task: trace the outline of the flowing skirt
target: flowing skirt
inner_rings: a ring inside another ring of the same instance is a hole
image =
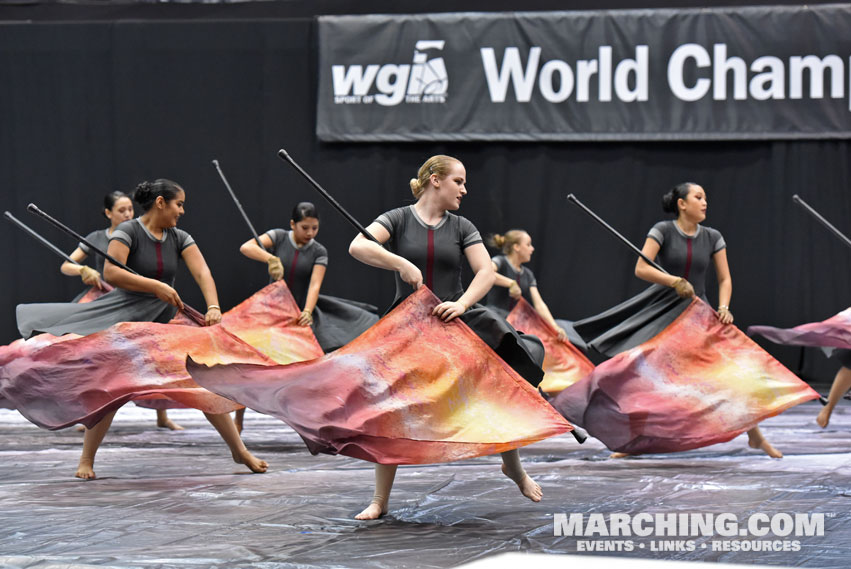
[[[377,307],[368,304],[326,295],[320,294],[313,312],[313,331],[323,351],[327,353],[337,349],[349,343],[378,321]]]
[[[177,309],[152,295],[116,288],[108,293],[90,302],[82,303],[43,303],[21,304],[16,307],[17,324],[22,337],[27,338],[39,333],[47,333],[58,336],[68,333],[86,335],[103,330],[119,322],[153,322],[166,323],[175,316]]]
[[[576,332],[584,339],[588,346],[600,353],[610,357],[644,343],[657,335],[676,319],[689,305],[692,300],[680,298],[672,288],[653,285],[637,295],[597,315],[574,322],[573,326]]]

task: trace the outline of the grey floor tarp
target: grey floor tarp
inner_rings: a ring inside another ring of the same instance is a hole
[[[152,568],[405,567],[452,567],[507,552],[571,554],[747,564],[822,567],[851,567],[851,401],[842,401],[828,429],[819,429],[813,420],[821,405],[811,401],[763,424],[763,432],[787,456],[779,461],[747,448],[745,435],[728,443],[689,452],[612,460],[602,444],[592,439],[580,447],[570,435],[538,443],[521,451],[529,473],[543,485],[544,502],[532,504],[500,473],[498,456],[455,463],[400,468],[387,518],[369,523],[351,519],[372,498],[372,465],[347,457],[311,456],[293,431],[275,419],[248,412],[244,437],[249,449],[272,465],[268,474],[252,475],[231,461],[225,446],[199,412],[183,409],[169,414],[188,429],[175,433],[154,428],[154,412],[127,404],[119,413],[95,463],[99,480],[86,482],[73,479],[83,435],[71,429],[60,432],[41,431],[13,411],[0,410],[0,567],[75,569],[85,567]],[[554,515],[573,513],[635,516],[642,513],[733,514],[742,522],[754,514],[824,514],[824,535],[744,537],[674,535],[630,538],[633,551],[587,552],[588,547],[616,548],[623,537],[554,535]],[[798,551],[723,551],[725,540],[751,549],[768,540]],[[693,540],[694,551],[656,551],[676,547]]]

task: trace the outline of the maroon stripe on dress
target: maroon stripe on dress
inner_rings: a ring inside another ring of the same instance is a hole
[[[162,245],[160,242],[156,242],[155,245],[157,262],[156,277],[155,275],[156,280],[161,280],[164,268],[163,268]]]
[[[433,275],[434,253],[434,229],[428,229],[427,253],[426,270],[426,286],[431,290],[433,290]]]
[[[299,254],[299,250],[297,249],[296,248],[295,253],[289,270],[290,280],[288,283],[291,287],[293,282],[292,278],[294,275],[295,270]]]
[[[683,278],[686,280],[688,280],[689,275],[692,262],[692,258],[693,250],[692,251],[693,239],[687,239],[687,256]]]

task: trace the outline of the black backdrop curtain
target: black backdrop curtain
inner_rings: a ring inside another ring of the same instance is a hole
[[[469,194],[460,213],[470,218],[484,234],[522,227],[530,232],[537,250],[531,263],[544,298],[557,318],[577,319],[594,314],[641,290],[646,285],[633,276],[634,257],[564,198],[571,191],[640,247],[651,225],[662,218],[660,195],[674,183],[693,180],[706,188],[710,205],[706,224],[720,230],[726,238],[734,285],[732,309],[741,328],[754,324],[788,326],[823,319],[851,305],[851,252],[791,202],[795,192],[850,234],[849,141],[602,143],[324,144],[315,141],[316,29],[313,19],[121,20],[102,18],[97,21],[0,22],[0,204],[70,252],[76,243],[24,211],[31,201],[84,234],[107,223],[100,213],[102,195],[117,188],[129,192],[139,181],[167,176],[187,189],[186,215],[180,225],[196,238],[216,278],[223,308],[230,308],[266,283],[266,266],[241,257],[237,247],[250,236],[210,162],[218,159],[258,230],[287,226],[292,205],[301,200],[315,201],[323,219],[318,239],[329,249],[330,263],[323,292],[385,306],[393,299],[393,276],[353,261],[346,252],[354,232],[275,152],[284,147],[365,225],[385,210],[413,201],[407,183],[427,156],[444,152],[458,157],[467,165]],[[9,223],[1,225],[0,341],[17,338],[13,307],[18,303],[69,300],[82,288],[79,280],[59,274],[60,261]],[[836,368],[809,350],[804,375],[825,382]],[[203,299],[186,271],[176,285],[186,302],[203,309]],[[795,370],[801,350],[765,346]]]

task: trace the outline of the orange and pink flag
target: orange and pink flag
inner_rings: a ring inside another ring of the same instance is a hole
[[[103,331],[67,341],[58,342],[13,360],[0,367],[0,396],[12,402],[18,411],[36,425],[51,430],[64,428],[79,422],[91,428],[108,413],[117,409],[129,401],[137,401],[165,399],[210,413],[224,413],[240,408],[238,404],[216,395],[197,385],[185,371],[186,353],[209,364],[231,363],[237,361],[271,365],[272,361],[219,326],[199,327],[141,322],[126,322],[117,324]]]
[[[221,325],[230,332],[266,355],[279,364],[286,364],[318,358],[324,354],[310,327],[299,325],[297,321],[301,312],[283,279],[268,285],[241,303],[224,314]]]
[[[566,417],[582,427],[612,450],[632,454],[676,452],[727,441],[791,407],[818,397],[817,393],[734,326],[721,324],[715,312],[702,300],[696,298],[679,317],[654,338],[601,364],[587,377],[564,390],[550,402]]]
[[[262,413],[276,416],[298,431],[312,453],[342,454],[384,464],[414,464],[443,462],[507,451],[569,431],[573,428],[520,376],[493,352],[471,329],[458,319],[445,324],[431,313],[439,301],[426,287],[422,287],[372,327],[346,346],[315,360],[283,366],[252,365],[245,363],[209,367],[200,363],[187,362],[187,370],[200,385]]]
[[[201,328],[190,319],[178,318],[167,324],[140,322],[120,323],[100,332],[86,336],[67,334],[60,337],[44,334],[0,347],[0,407],[17,409],[35,424],[50,429],[58,429],[79,422],[91,427],[106,414],[131,400],[142,406],[156,408],[193,407],[209,413],[222,413],[242,407],[197,386],[184,368],[187,353],[198,361],[212,364],[243,362],[267,365],[312,359],[323,354],[309,327],[297,325],[298,309],[284,281],[266,287],[224,315],[222,325]]]
[[[748,335],[760,335],[778,344],[820,347],[830,347],[844,349],[851,349],[851,307],[821,322],[804,324],[788,329],[783,329],[766,326],[752,326],[748,328]]]
[[[542,366],[545,373],[544,377],[539,386],[543,392],[552,394],[560,391],[587,376],[594,368],[594,364],[577,348],[568,339],[560,339],[556,330],[548,323],[540,315],[526,300],[521,297],[507,317],[507,321],[516,329],[525,333],[535,335],[543,342],[545,351],[545,358]]]

